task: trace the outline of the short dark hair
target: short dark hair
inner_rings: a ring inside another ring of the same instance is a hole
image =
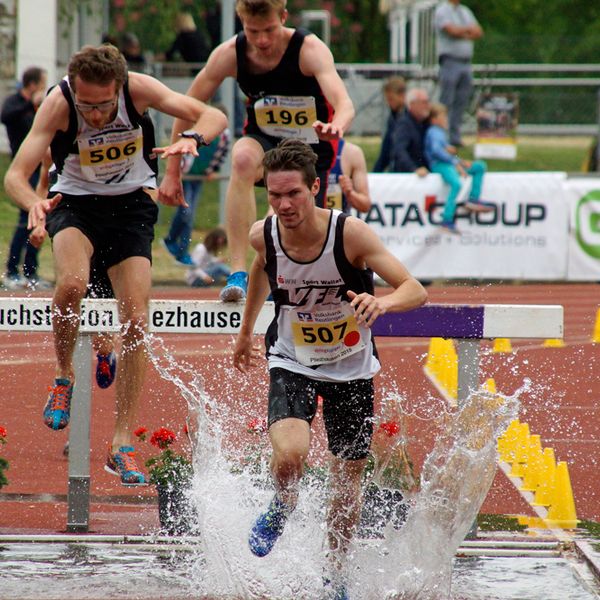
[[[46,71],[39,67],[32,66],[28,68],[23,72],[21,80],[23,88],[27,87],[31,84],[39,84],[42,78]]]
[[[302,173],[303,180],[310,189],[317,178],[316,169],[317,155],[308,144],[298,140],[292,139],[284,139],[274,148],[266,152],[263,159],[264,179],[266,184],[268,174],[272,172],[287,171],[298,171]]]
[[[121,52],[111,44],[104,44],[97,47],[87,45],[72,56],[68,66],[68,77],[71,88],[75,91],[75,80],[77,76],[87,83],[107,85],[114,80],[118,89],[124,84],[127,78],[127,64]]]
[[[276,12],[281,17],[286,9],[286,4],[287,0],[236,0],[236,11],[239,17],[243,19],[245,17],[266,17]]]

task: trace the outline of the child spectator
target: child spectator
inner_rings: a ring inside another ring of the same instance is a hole
[[[432,103],[430,114],[430,125],[425,134],[425,155],[432,173],[438,173],[450,187],[450,191],[446,200],[443,213],[441,227],[451,233],[460,234],[454,221],[456,209],[456,201],[461,189],[461,178],[471,174],[473,178],[468,200],[465,205],[467,209],[476,212],[485,212],[493,210],[493,205],[480,200],[483,178],[486,171],[486,164],[482,160],[473,162],[462,160],[456,155],[456,147],[449,145],[447,132],[448,126],[448,116],[446,107],[438,103]]]
[[[191,255],[193,266],[187,271],[186,278],[187,283],[193,287],[206,287],[216,283],[223,283],[230,274],[230,268],[226,265],[221,257],[217,257],[216,254],[227,246],[227,239],[226,232],[221,228],[215,228],[206,235],[204,242],[196,245]]]
[[[213,180],[223,163],[229,150],[230,136],[230,131],[227,129],[207,146],[199,147],[197,158],[190,154],[182,157],[183,185],[183,192],[187,206],[179,206],[173,218],[168,234],[162,241],[165,247],[178,263],[189,267],[194,264],[189,253],[189,249],[194,222],[194,217],[201,193],[204,180]]]

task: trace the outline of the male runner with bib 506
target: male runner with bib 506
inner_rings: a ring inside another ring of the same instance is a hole
[[[38,241],[48,231],[52,238],[56,280],[53,302],[53,326],[56,357],[56,378],[43,413],[45,424],[55,430],[67,427],[74,381],[72,358],[78,332],[80,307],[89,279],[91,262],[107,270],[119,307],[119,317],[122,324],[122,347],[116,382],[117,417],[114,436],[108,452],[107,470],[119,476],[123,485],[143,485],[146,479],[135,463],[131,441],[147,360],[143,339],[147,324],[148,303],[151,284],[151,247],[158,208],[146,190],[156,188],[157,164],[155,152],[168,156],[188,153],[197,154],[197,144],[212,140],[226,127],[227,121],[222,112],[187,96],[174,92],[152,77],[136,73],[128,74],[125,59],[114,46],[105,45],[98,47],[85,46],[70,59],[67,77],[49,93],[37,113],[31,130],[5,176],[5,190],[18,205],[29,212],[29,225]],[[155,148],[152,124],[146,110],[150,108],[193,122],[194,128],[173,145],[163,149]],[[28,183],[28,178],[44,156],[49,145],[59,178],[49,193],[54,197],[40,199]]]
[[[254,224],[250,232],[250,242],[257,254],[250,271],[248,293],[243,319],[234,352],[234,365],[242,371],[257,364],[260,351],[253,343],[254,324],[270,289],[275,303],[275,317],[265,337],[270,380],[268,415],[269,433],[273,450],[271,466],[276,492],[267,510],[256,520],[249,537],[250,550],[257,556],[264,556],[271,551],[297,501],[298,488],[311,440],[310,426],[317,409],[317,395],[323,396],[323,413],[331,459],[331,497],[328,515],[328,535],[332,572],[328,580],[336,599],[347,598],[341,567],[360,514],[361,500],[361,479],[371,441],[373,409],[373,378],[380,368],[370,328],[378,316],[390,311],[406,311],[422,305],[428,297],[424,288],[386,248],[365,222],[337,211],[316,207],[314,200],[320,185],[315,168],[317,157],[308,145],[296,140],[286,140],[265,154],[263,164],[269,203],[275,215]],[[394,289],[380,298],[373,295],[373,270]]]
[[[317,170],[323,183],[317,197],[322,206],[327,181],[326,174],[335,159],[337,141],[349,127],[354,116],[354,108],[343,83],[335,68],[333,57],[328,47],[314,35],[304,30],[285,27],[287,17],[286,0],[236,0],[236,9],[243,26],[243,32],[220,45],[212,52],[205,66],[196,77],[187,94],[206,102],[226,77],[235,77],[248,100],[244,136],[233,145],[231,177],[226,197],[226,224],[232,272],[221,294],[222,301],[238,301],[245,297],[247,284],[246,261],[248,250],[248,230],[257,217],[253,186],[262,179],[262,159],[266,151],[276,146],[281,139],[292,138],[308,143],[318,155]],[[159,192],[171,198],[181,195],[180,166],[176,161],[170,160]],[[175,122],[173,135],[186,128],[185,122]]]

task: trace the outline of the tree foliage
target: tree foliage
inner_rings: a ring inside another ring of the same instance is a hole
[[[388,48],[389,44],[386,17],[379,12],[378,3],[372,0],[338,0],[334,1],[306,0],[288,0],[289,19],[287,23],[294,27],[300,26],[300,15],[302,10],[326,9],[331,12],[331,48],[337,62],[384,62],[388,60]],[[164,52],[170,45],[176,34],[174,28],[175,17],[179,11],[191,12],[199,29],[210,39],[210,29],[215,16],[218,12],[220,3],[216,0],[111,0],[111,33],[117,35],[127,31],[135,33],[139,39],[143,50],[157,53]]]
[[[485,37],[475,45],[475,63],[600,63],[600,3],[587,0],[506,0],[494,3],[487,0],[463,0],[464,4],[471,8],[484,28]],[[381,14],[377,0],[287,0],[291,26],[299,26],[301,10],[328,9],[331,15],[331,48],[337,62],[387,62],[389,58],[389,34],[386,15]],[[191,12],[200,28],[208,37],[220,4],[219,0],[111,0],[112,33],[134,32],[138,37],[144,50],[157,53],[166,51],[175,36],[174,23],[175,15],[181,11]],[[73,5],[75,0],[60,0],[63,5]]]
[[[600,3],[583,0],[506,0],[502,2],[491,3],[483,0],[465,0],[465,4],[471,8],[484,28],[485,36],[476,46],[475,63],[600,63]]]

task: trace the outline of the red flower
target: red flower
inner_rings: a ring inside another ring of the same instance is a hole
[[[170,430],[166,428],[161,427],[152,434],[150,441],[151,444],[158,447],[163,450],[169,447],[176,439],[176,435]]]
[[[138,428],[134,431],[134,435],[142,441],[145,441],[146,438],[147,428],[143,427],[143,426]]]
[[[247,428],[247,432],[259,434],[267,431],[267,424],[265,419],[261,419],[258,417],[254,417],[248,421]]]
[[[2,426],[0,426],[0,439],[6,438],[7,436],[7,430]]]
[[[398,423],[393,421],[388,422],[384,422],[379,425],[379,429],[383,430],[387,436],[392,437],[396,436],[400,431],[400,427]]]

